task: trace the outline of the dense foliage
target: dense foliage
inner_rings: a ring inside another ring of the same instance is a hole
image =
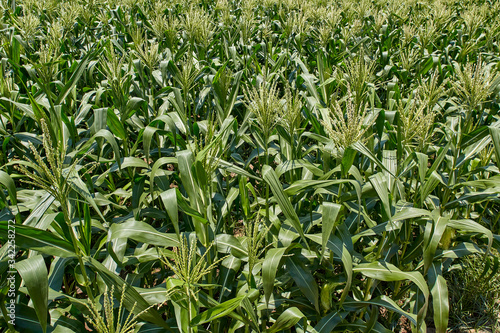
[[[222,0],[216,1],[80,0],[2,0],[0,131],[0,239],[6,244],[10,220],[15,222],[17,285],[15,329],[5,321],[10,258],[7,246],[0,247],[2,328],[24,332],[135,332],[318,332],[423,330],[434,326],[439,333],[447,330],[450,310],[446,274],[463,257],[474,254],[484,267],[476,272],[484,282],[498,274],[500,161],[499,70],[500,1],[301,0]]]

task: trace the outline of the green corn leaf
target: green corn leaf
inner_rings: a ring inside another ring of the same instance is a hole
[[[235,282],[234,278],[235,278],[236,274],[241,266],[242,261],[234,256],[230,255],[230,256],[223,260],[221,264],[222,264],[221,272],[219,278],[219,284],[221,287],[221,294],[219,298],[220,302],[226,295],[230,293]]]
[[[43,329],[40,321],[35,310],[31,307],[24,304],[16,304],[15,308],[16,318],[15,325],[16,323],[16,328],[18,332],[26,332],[35,333],[52,332],[54,328],[47,324],[46,330]]]
[[[51,205],[54,203],[55,199],[50,193],[46,193],[39,201],[35,208],[31,211],[31,213],[26,219],[23,223],[25,225],[35,227],[42,218]]]
[[[110,271],[98,261],[91,257],[84,257],[84,261],[95,270],[108,286],[114,285],[114,294],[115,298],[120,299],[123,290],[123,286],[126,285],[126,290],[123,301],[124,307],[130,310],[135,306],[133,314],[137,314],[145,310],[151,306],[134,288],[124,281],[121,277]],[[155,308],[151,308],[141,315],[140,318],[167,329],[171,329],[169,327]]]
[[[424,296],[425,300],[424,306],[419,311],[418,322],[418,326],[420,326],[424,318],[423,317],[427,309],[429,294],[429,290],[426,282],[421,273],[413,271],[414,272],[405,272],[400,270],[392,264],[385,262],[374,262],[370,263],[356,265],[352,270],[356,273],[360,273],[371,278],[383,281],[399,281],[410,280],[421,290]]]
[[[343,305],[342,304],[346,298],[351,287],[353,276],[353,269],[352,256],[348,248],[352,248],[352,244],[348,245],[346,242],[335,236],[331,235],[326,243],[326,247],[332,251],[337,257],[341,259],[346,273],[346,285],[342,293],[339,305]],[[323,243],[322,236],[321,238],[317,235],[307,235],[308,238],[319,244]]]
[[[314,306],[319,313],[319,297],[318,286],[310,270],[303,266],[299,259],[295,257],[287,258],[286,263],[288,272],[292,277],[299,288],[302,292],[309,300]]]
[[[50,267],[50,271],[48,277],[48,285],[50,289],[56,290],[60,290],[63,282],[65,269],[67,264],[70,259],[68,258],[56,257],[52,262]]]
[[[149,169],[149,167],[147,163],[142,159],[135,157],[126,157],[121,159],[120,163],[119,164],[117,160],[117,163],[113,164],[109,170],[109,172],[114,172],[120,170],[122,170],[128,168],[134,168]]]
[[[278,177],[279,177],[285,173],[285,172],[293,170],[299,168],[305,168],[311,172],[314,175],[318,177],[322,177],[324,175],[323,171],[311,163],[303,159],[299,160],[285,161],[284,162],[277,166],[276,170],[275,171]]]
[[[272,248],[267,251],[266,256],[263,262],[262,267],[262,275],[264,292],[266,303],[269,303],[269,299],[272,294],[275,282],[276,274],[279,268],[279,265],[283,256],[286,251],[286,248]]]
[[[100,50],[96,50],[88,51],[82,59],[78,63],[77,67],[71,76],[65,84],[54,104],[59,105],[68,95],[78,82],[78,81],[86,69],[89,61],[90,60],[95,57]]]
[[[11,177],[5,172],[0,170],[0,184],[1,184],[6,187],[8,193],[10,198],[13,205],[17,205],[17,193],[15,184]]]
[[[198,193],[198,184],[194,174],[191,169],[194,164],[195,160],[192,152],[188,150],[184,150],[176,153],[178,161],[178,165],[181,176],[182,183],[187,193],[190,200],[191,207],[200,212],[201,204],[198,202],[200,201]]]
[[[55,235],[51,232],[24,225],[15,225],[16,238],[15,241],[17,247],[27,250],[33,250],[41,252],[45,254],[60,257],[67,258],[76,256],[73,246],[71,243]],[[9,226],[7,221],[0,221],[0,238],[7,242],[7,238]]]
[[[331,234],[335,232],[337,220],[338,215],[342,207],[338,204],[328,202],[324,202],[322,206],[322,248],[325,249],[328,240]]]
[[[428,273],[427,272],[433,261],[436,250],[449,221],[449,218],[440,216],[434,216],[433,221],[434,221],[433,225],[432,232],[424,237],[424,244],[426,244],[423,255],[424,255],[424,273]]]
[[[474,221],[469,219],[463,219],[459,220],[449,220],[449,226],[455,229],[460,230],[464,232],[479,233],[485,235],[488,239],[488,251],[492,247],[494,234],[489,229]]]
[[[409,280],[416,284],[419,289],[423,292],[426,297],[430,294],[426,283],[421,273],[417,272],[406,272],[402,271],[392,264],[383,262],[374,262],[372,263],[365,263],[354,266],[353,271],[357,273],[360,273],[366,276],[383,281],[396,281]]]
[[[180,232],[179,225],[178,216],[177,193],[175,188],[168,190],[160,194],[161,199],[164,205],[168,215],[174,226],[177,235],[179,236]]]
[[[354,330],[365,331],[367,327],[367,323],[362,320],[358,319],[353,323],[341,324],[337,326],[337,331],[342,332]],[[389,333],[393,332],[393,330],[389,330],[379,323],[376,323],[374,327],[371,328],[371,332],[378,333]]]
[[[306,317],[297,307],[292,307],[287,309],[280,315],[276,321],[271,327],[267,333],[273,333],[291,328],[298,323],[301,319]]]
[[[23,280],[27,288],[33,304],[38,319],[44,333],[47,331],[48,315],[48,275],[44,260],[41,254],[21,261],[17,262],[15,266]]]
[[[225,234],[218,234],[216,237],[216,244],[218,252],[225,253],[230,253],[234,256],[241,259],[248,257],[247,249],[243,246],[237,238],[231,235]]]
[[[322,318],[314,328],[318,333],[327,333],[332,332],[335,327],[341,322],[343,321],[345,317],[350,313],[346,311],[334,311]]]
[[[176,247],[180,246],[180,242],[176,234],[163,233],[159,232],[150,225],[139,221],[130,221],[118,224],[113,224],[110,228],[110,239],[128,238],[136,241],[159,246],[170,247]]]
[[[351,307],[355,308],[360,307],[365,307],[370,305],[374,305],[382,307],[397,313],[406,317],[415,325],[417,325],[417,316],[413,314],[407,312],[401,309],[399,305],[390,298],[384,295],[377,297],[368,301],[346,301],[343,305],[347,308]]]
[[[446,281],[442,275],[441,268],[439,263],[433,263],[428,272],[429,280],[429,286],[431,287],[431,291],[433,302],[434,323],[436,327],[436,333],[443,333],[447,332],[449,316],[449,305],[448,290]]]
[[[276,199],[286,218],[290,221],[292,225],[300,235],[305,242],[303,229],[299,219],[295,211],[288,198],[286,197],[278,177],[273,169],[269,165],[264,165],[262,169],[262,174],[264,179],[269,185]]]
[[[127,136],[127,133],[123,125],[118,117],[115,113],[112,108],[108,108],[107,113],[107,124],[113,134],[117,136],[120,140],[125,140]]]
[[[349,147],[348,147],[344,150],[344,154],[341,161],[341,171],[344,176],[343,178],[345,177],[353,164],[355,158],[357,153],[356,150],[353,149]]]
[[[491,138],[493,142],[495,153],[496,164],[500,169],[500,128],[490,126],[489,129]]]
[[[63,170],[63,173],[67,171],[67,180],[73,190],[76,192],[82,197],[90,204],[91,204],[94,209],[98,214],[102,220],[102,221],[106,221],[105,217],[102,214],[95,201],[93,196],[89,191],[86,185],[81,179],[77,172],[73,169],[72,171],[68,172],[67,170]]]
[[[242,295],[215,306],[196,316],[192,319],[190,325],[193,326],[197,326],[202,324],[207,323],[213,320],[227,315],[232,312],[241,305],[243,300],[247,296]]]
[[[396,178],[394,174],[390,173],[392,172],[386,168],[383,164],[366,146],[360,142],[357,142],[352,145],[352,148],[356,150],[367,157],[378,166],[382,170],[386,172],[391,176]]]
[[[377,193],[379,198],[382,203],[383,208],[387,218],[391,221],[392,220],[391,201],[389,195],[387,181],[385,177],[382,173],[378,173],[371,177],[370,178],[370,182]]]
[[[94,135],[94,138],[98,138],[100,137],[106,139],[111,146],[115,155],[114,157],[118,164],[119,169],[121,166],[121,157],[120,150],[115,138],[110,131],[109,131],[105,129],[102,129]],[[91,138],[90,142],[94,141]]]

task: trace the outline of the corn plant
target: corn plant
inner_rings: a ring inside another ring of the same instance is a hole
[[[475,320],[496,328],[500,238],[499,208],[500,126],[499,24],[500,4],[489,1],[370,1],[278,0],[160,1],[101,0],[97,1],[22,0],[1,2],[0,86],[0,327],[11,332],[85,332],[91,329],[101,332],[337,332],[448,331]],[[470,307],[478,302],[473,290],[484,290],[483,315]],[[9,230],[15,226],[15,248],[10,247]],[[15,324],[8,319],[11,301],[16,315]]]

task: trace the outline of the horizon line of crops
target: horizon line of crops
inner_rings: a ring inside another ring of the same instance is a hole
[[[480,254],[485,265],[480,278],[492,279],[498,274],[500,245],[498,193],[500,188],[499,53],[499,2],[447,1],[264,1],[17,1],[2,1],[0,135],[0,240],[7,241],[8,220],[16,220],[17,328],[10,327],[5,319],[6,282],[2,282],[2,324],[11,331],[44,332],[85,332],[90,325],[100,332],[304,332],[424,330],[448,331],[449,322],[448,284],[443,275],[455,268],[461,257]],[[7,277],[9,257],[6,246],[0,248],[0,276]]]

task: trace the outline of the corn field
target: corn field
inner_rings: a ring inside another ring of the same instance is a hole
[[[1,0],[0,163],[0,332],[96,332],[100,333],[165,332],[318,333],[341,332],[453,332],[450,314],[456,304],[450,301],[453,280],[447,278],[466,258],[477,257],[481,268],[475,275],[480,281],[500,281],[500,20],[500,1],[418,0],[167,0]],[[500,331],[500,319],[486,324]]]

